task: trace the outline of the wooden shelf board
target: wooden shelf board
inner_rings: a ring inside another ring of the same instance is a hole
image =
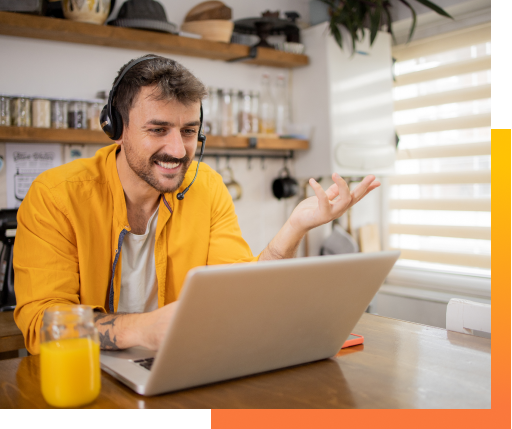
[[[55,129],[24,127],[0,127],[0,142],[41,143],[89,144],[101,144],[105,145],[113,143],[102,131],[98,131],[74,129]],[[275,150],[303,150],[308,149],[309,145],[307,140],[268,138],[258,138],[256,149]],[[214,136],[207,136],[207,147],[219,149],[246,149],[250,148],[249,141],[249,137],[229,136],[230,137]]]
[[[84,23],[62,19],[43,17],[7,12],[0,12],[0,34],[12,36],[59,41],[82,44],[165,53],[206,58],[225,61],[249,55],[249,46],[182,37],[158,32]],[[247,63],[277,67],[289,68],[308,65],[310,59],[305,55],[292,54],[267,48],[258,48],[257,58],[247,61]]]

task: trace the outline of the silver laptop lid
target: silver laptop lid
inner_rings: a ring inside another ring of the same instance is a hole
[[[219,381],[331,357],[337,353],[376,293],[399,256],[399,252],[378,252],[376,253],[328,256],[197,268],[189,272],[175,313],[155,361],[146,385],[139,393],[151,395]]]

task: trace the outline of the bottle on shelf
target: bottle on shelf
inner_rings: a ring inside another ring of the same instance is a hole
[[[239,103],[238,124],[238,128],[239,133],[244,135],[248,134],[252,132],[251,115],[251,102],[252,100],[250,91],[240,91]]]
[[[262,88],[259,103],[259,132],[265,134],[271,134],[275,133],[275,102],[271,90],[270,76],[265,73],[262,79]]]
[[[27,97],[23,96],[16,96],[11,99],[11,117],[12,125],[20,127],[29,127],[32,125],[31,120],[31,99]]]
[[[233,110],[231,93],[231,89],[222,89],[221,104],[221,125],[220,130],[222,136],[229,136],[232,134],[233,126]]]
[[[0,94],[0,126],[11,126],[11,120],[10,97]]]
[[[258,133],[259,131],[259,92],[257,91],[251,91],[250,96],[251,94],[251,133]]]
[[[276,106],[275,111],[276,115],[275,120],[275,125],[276,133],[280,135],[287,134],[288,130],[289,116],[289,106],[287,92],[287,84],[284,75],[279,75],[277,79],[276,89],[275,106]]]

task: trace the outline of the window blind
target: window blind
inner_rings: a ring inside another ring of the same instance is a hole
[[[456,267],[465,271],[474,269],[490,274],[491,258],[491,158],[491,114],[490,110],[491,84],[490,70],[491,66],[491,31],[490,22],[477,26],[393,47],[393,55],[395,59],[394,118],[397,133],[400,138],[396,166],[396,174],[390,178],[389,227],[389,247],[401,250],[401,263],[410,266]]]

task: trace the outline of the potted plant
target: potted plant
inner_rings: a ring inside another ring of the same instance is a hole
[[[387,30],[395,41],[392,27],[392,23],[390,11],[393,6],[389,0],[318,0],[328,6],[328,11],[330,18],[330,32],[335,39],[337,44],[343,49],[342,40],[342,32],[339,27],[344,27],[348,32],[351,38],[353,53],[355,49],[356,42],[361,41],[365,35],[365,30],[370,30],[370,45],[372,45],[377,35],[379,29],[385,24],[387,25]],[[453,19],[445,10],[428,0],[414,0],[445,17]],[[403,4],[410,9],[412,16],[412,22],[409,34],[408,41],[412,38],[415,29],[417,17],[416,11],[410,3],[406,0],[398,0]]]

